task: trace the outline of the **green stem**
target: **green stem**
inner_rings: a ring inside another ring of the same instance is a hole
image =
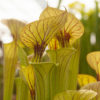
[[[56,82],[57,84],[55,86],[56,93],[58,93],[68,90],[76,90],[77,86],[77,77],[79,66],[79,54],[80,54],[79,50],[78,50],[71,48],[65,48],[57,50],[53,51],[53,50],[48,51],[48,54],[52,62],[57,63],[58,65],[55,76],[56,78]]]
[[[35,76],[36,80],[34,81],[36,81],[35,90],[35,100],[53,100],[53,95],[54,97],[53,93],[54,94],[53,92],[55,87],[53,87],[53,83],[56,83],[53,81],[56,81],[52,79],[54,79],[54,75],[53,74],[55,69],[55,65],[52,63],[39,63],[37,64],[32,64],[33,67],[35,72]]]
[[[16,100],[30,100],[28,99],[30,95],[29,96],[29,91],[28,87],[23,80],[19,77],[20,78],[16,78],[15,80],[16,86]]]
[[[57,8],[59,9],[61,4],[62,0],[59,0]]]

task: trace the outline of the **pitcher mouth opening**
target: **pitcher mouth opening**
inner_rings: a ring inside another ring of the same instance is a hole
[[[57,39],[62,47],[65,47],[69,44],[70,38],[71,37],[69,33],[68,34],[64,28],[64,34],[62,30],[60,31],[60,35],[55,36],[57,37]]]
[[[38,44],[34,46],[34,58],[35,62],[36,62],[40,61],[42,56],[45,49],[45,42],[41,42],[43,43],[41,45],[37,43]]]

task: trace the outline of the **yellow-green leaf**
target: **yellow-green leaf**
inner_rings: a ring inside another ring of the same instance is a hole
[[[50,17],[59,15],[59,14],[63,13],[63,10],[60,10],[56,8],[48,7],[47,8],[46,7],[42,13],[41,13],[39,18],[42,19]]]
[[[91,90],[80,90],[78,91],[70,90],[59,94],[55,96],[54,100],[92,100],[97,94],[97,93]]]
[[[21,39],[22,41],[27,47],[35,49],[34,50],[35,57],[37,55],[39,56],[39,60],[40,59],[42,55],[44,50],[47,45],[57,32],[61,31],[60,30],[64,25],[67,19],[67,13],[66,11],[61,14],[57,16],[52,17],[37,21],[36,21],[25,26],[21,34]]]
[[[53,38],[50,42],[48,46],[50,50],[55,50],[60,48],[59,45],[59,43],[57,39],[55,38]]]
[[[28,85],[29,87],[32,98],[34,97],[35,93],[35,81],[34,77],[35,79],[34,74],[34,70],[31,65],[26,66],[28,67],[24,67],[24,65],[22,69],[21,67],[21,70],[23,77]]]
[[[15,19],[6,19],[2,20],[2,23],[6,25],[10,30],[14,40],[17,41],[18,39],[19,45],[21,45],[23,48],[23,44],[19,41],[19,37],[21,36],[19,36],[22,30],[25,25],[25,23]]]
[[[3,95],[4,99],[2,100],[12,100],[13,85],[14,82],[15,70],[17,62],[17,48],[15,42],[11,42],[13,43],[5,44],[4,45],[4,97]]]
[[[94,51],[96,52],[92,52],[87,55],[87,61],[91,68],[95,70],[97,74],[97,80],[100,80],[100,52],[98,51]]]
[[[67,47],[65,46],[71,45],[78,39],[82,36],[84,32],[84,28],[82,24],[75,16],[68,12],[67,15],[67,20],[65,26],[59,33],[59,34],[56,35],[56,37],[61,45],[63,47]],[[40,19],[47,18],[49,17],[58,15],[64,11],[55,8],[47,7],[40,16]]]
[[[93,83],[97,81],[95,77],[88,75],[83,74],[79,74],[78,77],[78,83],[80,86],[81,87],[86,85],[90,83]]]
[[[49,50],[47,51],[49,58],[50,56],[50,61],[54,63],[58,64],[55,76],[55,82],[56,80],[55,89],[56,93],[61,92],[68,90],[76,90],[77,86],[77,79],[79,64],[79,53],[80,51],[74,48],[61,48],[63,49],[53,50]]]
[[[17,60],[18,51],[17,48],[18,50],[17,46],[18,44],[22,46],[24,45],[21,43],[19,37],[21,36],[19,36],[22,29],[25,25],[26,24],[22,22],[14,19],[8,19],[6,20],[2,20],[1,22],[5,24],[10,30],[14,40],[13,42],[8,44],[4,44],[4,100],[10,100],[12,99],[11,95],[12,96],[13,87],[15,72]]]
[[[26,53],[23,48],[22,49],[19,45],[18,50],[18,55],[19,61],[21,66],[26,66],[30,63],[28,63],[28,58]]]
[[[96,83],[91,83],[81,88],[83,89],[92,90],[96,92],[97,92],[97,94],[96,99],[93,100],[100,100],[100,82],[94,82]]]
[[[66,19],[67,15],[67,13],[65,10],[65,12],[58,16],[56,16],[48,18],[42,20],[36,21],[25,26],[22,32],[21,39],[26,46],[32,48],[36,49],[35,48],[35,46],[39,45],[39,46],[43,45],[43,46],[48,44],[48,40],[49,42],[55,34],[63,27],[67,18]]]
[[[56,71],[56,67],[54,63],[42,62],[38,63],[33,63],[32,65],[34,69],[35,73],[35,81],[36,79],[35,83],[36,81],[35,88],[35,94],[36,92],[35,99],[38,100],[53,100],[53,98],[55,94],[56,89],[55,84],[56,84],[55,81],[55,77],[53,77],[57,74],[55,73]]]

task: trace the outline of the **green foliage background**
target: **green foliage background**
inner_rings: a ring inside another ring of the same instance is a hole
[[[83,73],[92,75],[96,76],[95,72],[91,69],[87,63],[86,59],[86,55],[90,52],[95,51],[99,51],[100,49],[100,24],[99,9],[99,5],[98,7],[99,3],[97,2],[95,2],[95,9],[91,12],[90,13],[88,16],[83,10],[81,13],[82,17],[82,21],[84,25],[85,29],[85,33],[81,39],[81,46],[80,44],[81,48],[80,61],[80,73]],[[94,34],[96,37],[96,44],[93,45],[90,43],[91,33],[95,33]]]

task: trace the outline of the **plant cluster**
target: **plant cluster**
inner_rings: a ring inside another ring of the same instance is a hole
[[[79,70],[80,48],[80,39],[84,32],[84,27],[82,23],[72,14],[66,10],[65,11],[57,9],[57,8],[48,7],[44,9],[44,10],[40,15],[39,20],[33,22],[28,24],[14,19],[2,20],[2,24],[3,23],[8,26],[11,32],[13,38],[12,42],[8,44],[4,44],[4,93],[3,100],[12,100],[12,95],[13,91],[14,85],[15,82],[16,90],[16,100],[99,100],[100,98],[100,91],[99,87],[100,83],[96,81],[100,81],[100,52],[93,52],[88,54],[87,56],[87,60],[90,66],[96,71],[97,75],[97,79],[96,79],[92,76],[87,75],[79,74]],[[78,84],[82,88],[80,89],[76,88]],[[94,82],[96,83],[91,83]]]

